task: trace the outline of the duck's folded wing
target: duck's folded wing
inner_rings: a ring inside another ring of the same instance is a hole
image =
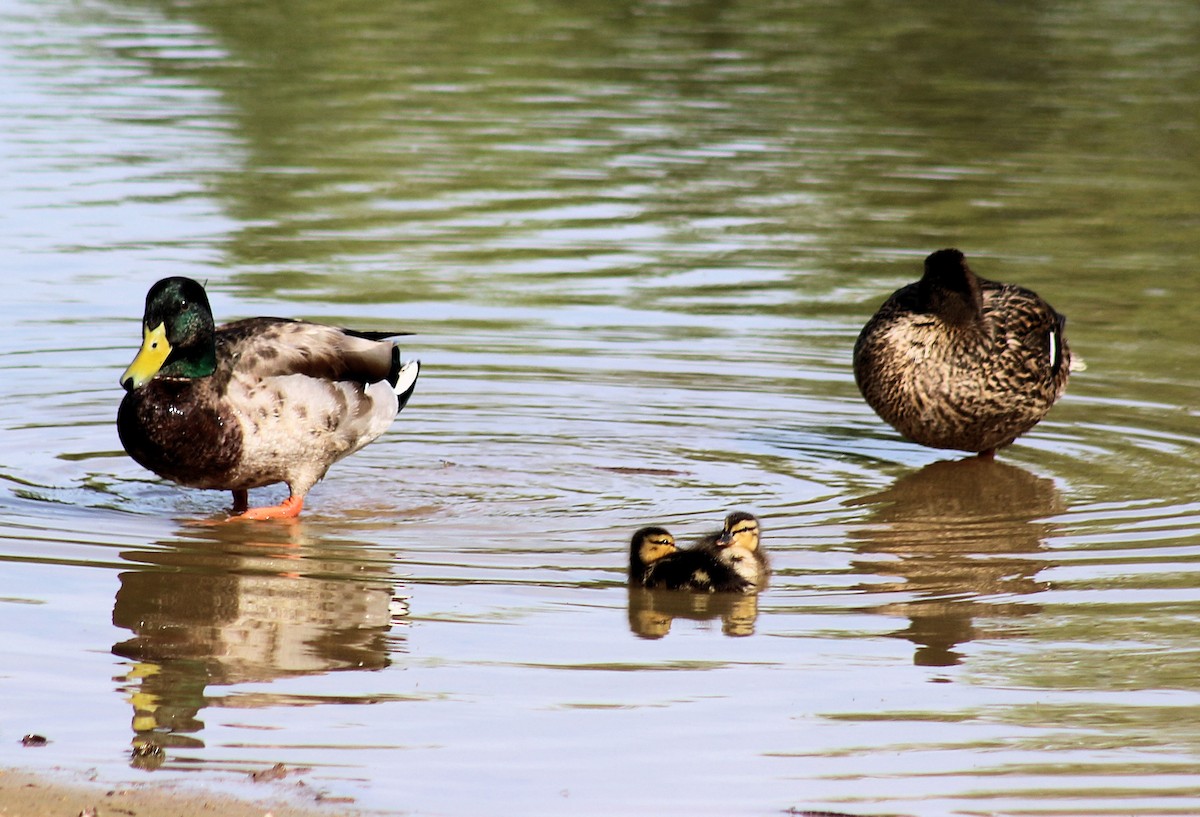
[[[395,344],[384,340],[391,333],[363,333],[308,322],[274,318],[250,318],[222,326],[217,333],[218,346],[224,347],[222,357],[238,370],[261,377],[269,377],[299,374],[327,380],[372,383],[392,379],[399,367],[398,353]]]

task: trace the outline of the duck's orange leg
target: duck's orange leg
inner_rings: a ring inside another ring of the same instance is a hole
[[[304,501],[302,496],[290,495],[280,505],[250,508],[234,515],[232,519],[258,520],[279,519],[289,519],[298,517],[303,509]]]

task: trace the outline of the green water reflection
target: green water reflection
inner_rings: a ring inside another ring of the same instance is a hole
[[[237,224],[222,245],[238,282],[260,293],[291,291],[328,302],[481,300],[493,304],[663,303],[677,288],[631,293],[621,282],[662,280],[677,270],[739,270],[723,287],[701,287],[690,309],[730,309],[757,289],[756,313],[866,315],[874,298],[916,271],[915,260],[937,245],[960,244],[994,277],[1020,279],[1062,307],[1101,378],[1155,370],[1169,394],[1170,375],[1196,368],[1197,352],[1164,345],[1188,328],[1188,256],[1200,237],[1193,214],[1200,138],[1190,102],[1200,96],[1190,36],[1200,24],[1191,4],[1052,4],[919,2],[885,10],[878,3],[561,3],[361,2],[130,4],[115,6],[133,29],[147,16],[187,22],[209,46],[188,48],[171,39],[118,49],[153,76],[218,92],[233,164],[210,174],[205,184]],[[848,287],[856,295],[830,303],[812,295]]]

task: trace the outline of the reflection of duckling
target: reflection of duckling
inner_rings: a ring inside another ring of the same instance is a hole
[[[867,403],[903,436],[928,447],[972,451],[988,458],[1039,422],[1065,390],[1072,360],[1064,333],[1065,318],[1030,290],[976,277],[958,249],[943,249],[926,257],[922,279],[895,291],[865,326],[854,347],[853,362],[856,381]]]
[[[738,580],[725,586],[716,586],[715,590],[732,590],[745,593],[752,593],[765,589],[770,571],[769,562],[760,541],[761,528],[758,518],[747,512],[737,511],[727,515],[721,533],[708,539],[700,549],[712,553],[718,562],[733,572]]]
[[[413,393],[419,369],[415,361],[401,365],[398,345],[386,338],[395,333],[357,332],[308,322],[256,317],[215,328],[207,294],[198,282],[177,276],[159,281],[147,293],[141,350],[120,379],[127,392],[118,412],[118,433],[127,452],[140,464],[162,477],[190,487],[232,490],[235,511],[250,519],[293,517],[301,512],[305,495],[333,463],[365,446],[386,431]],[[291,493],[279,506],[247,509],[247,490],[285,481]]]
[[[716,548],[708,546],[679,550],[672,535],[661,527],[647,527],[636,532],[631,540],[629,577],[631,584],[653,589],[690,590],[701,592],[731,591],[744,592],[746,583],[732,567],[722,562],[718,557]]]
[[[631,586],[629,590],[628,610],[629,624],[632,631],[641,638],[656,639],[667,636],[676,620],[703,622],[720,620],[722,632],[731,637],[749,636],[754,633],[758,609],[758,598],[755,594],[721,593],[695,593],[654,590]]]

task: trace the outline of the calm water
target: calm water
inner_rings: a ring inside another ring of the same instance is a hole
[[[868,815],[1174,815],[1200,812],[1200,479],[1196,461],[1200,218],[1200,6],[1190,2],[558,2],[554,0],[345,2],[9,0],[0,3],[0,245],[8,288],[0,304],[0,765],[97,772],[103,780],[184,779],[239,789],[245,773],[284,761],[313,789],[389,815],[764,815],[812,807]],[[144,290],[160,276],[206,279],[219,320],[267,313],[418,333],[405,347],[426,364],[416,397],[387,436],[330,471],[299,524],[202,525],[228,508],[229,496],[162,484],[123,455],[115,432],[118,377],[137,347]],[[1072,346],[1088,365],[1047,420],[990,466],[905,444],[860,401],[848,365],[856,332],[888,292],[916,277],[925,253],[959,245],[983,274],[1032,286],[1069,316]],[[761,514],[778,575],[761,599],[676,605],[626,592],[622,565],[631,530],[658,521],[685,538],[711,529],[735,506]],[[130,753],[145,742],[164,749],[161,765]],[[48,735],[49,747],[21,748],[25,732]]]

